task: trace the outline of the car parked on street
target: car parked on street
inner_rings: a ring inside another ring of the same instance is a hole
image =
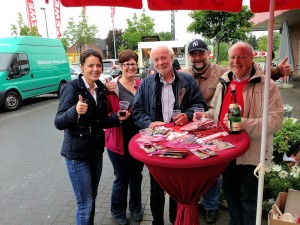
[[[72,64],[71,66],[70,64],[71,79],[72,80],[77,79],[79,74],[81,73],[81,70],[79,64]]]
[[[105,84],[107,82],[111,81],[113,78],[111,75],[105,74],[102,73],[100,76],[99,80],[103,83]]]
[[[75,64],[70,65],[71,76],[71,80],[77,79],[79,74],[81,73],[81,69],[80,68],[79,63],[75,63]],[[113,79],[113,77],[112,76],[108,74],[103,74],[103,72],[100,76],[99,80],[103,83],[106,83],[106,81],[109,81]]]
[[[103,70],[102,74],[110,75],[114,78],[121,74],[121,71],[118,64],[119,64],[118,59],[106,59],[104,60],[103,61]]]

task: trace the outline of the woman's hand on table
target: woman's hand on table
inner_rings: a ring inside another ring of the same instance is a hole
[[[165,124],[165,122],[160,121],[156,121],[151,123],[150,122],[149,128],[153,128],[159,126],[164,126]]]
[[[174,124],[177,125],[181,125],[179,126],[183,125],[188,122],[188,118],[186,114],[185,113],[181,113],[172,119],[174,119]]]

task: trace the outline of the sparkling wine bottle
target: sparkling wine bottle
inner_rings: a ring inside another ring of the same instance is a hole
[[[231,87],[231,102],[228,109],[228,122],[229,132],[233,134],[236,134],[241,133],[241,115],[240,108],[237,102],[236,97],[236,85],[232,84]]]

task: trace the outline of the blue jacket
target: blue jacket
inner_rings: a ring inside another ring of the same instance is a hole
[[[98,81],[96,83],[98,87],[97,90],[97,105],[93,97],[87,89],[82,78],[82,73],[78,79],[72,81],[63,86],[61,94],[58,108],[54,123],[56,128],[60,130],[64,130],[64,138],[62,146],[61,155],[69,159],[88,159],[102,154],[104,150],[104,128],[108,128],[121,125],[116,114],[114,114],[109,117],[106,112],[106,89],[102,82]],[[76,111],[76,105],[79,99],[78,95],[82,95],[83,99],[88,105],[88,110],[86,114],[79,116]]]
[[[144,128],[149,127],[150,123],[157,121],[163,121],[162,110],[161,97],[162,87],[163,85],[160,81],[159,75],[157,72],[156,74],[146,77],[141,84],[135,96],[134,100],[133,117],[135,122],[140,128]],[[204,98],[198,85],[192,76],[181,72],[174,71],[175,76],[175,80],[172,85],[175,99],[174,109],[179,109],[183,112],[188,116],[189,121],[192,120],[194,108],[201,107],[205,108],[207,111],[207,106]]]

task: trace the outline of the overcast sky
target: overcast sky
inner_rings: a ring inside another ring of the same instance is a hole
[[[11,24],[18,25],[18,13],[21,13],[26,24],[27,24],[26,0],[8,0],[0,7],[0,15],[2,15],[0,23],[1,27],[0,37],[6,37],[11,36]],[[87,7],[86,12],[89,24],[95,24],[99,29],[98,38],[106,38],[108,31],[112,29],[111,14],[110,7],[92,6],[94,7]],[[40,33],[43,37],[47,36],[45,21],[44,11],[39,8],[43,7],[46,8],[46,13],[49,38],[56,38],[55,22],[54,17],[53,0],[49,0],[49,4],[45,4],[45,0],[34,0],[35,9],[37,17],[38,28]],[[189,11],[184,10],[175,12],[175,35],[177,40],[184,41],[188,41],[200,37],[186,32],[186,28],[192,21],[188,15]],[[145,14],[155,19],[155,32],[171,32],[171,15],[170,11],[151,11],[146,9]],[[132,19],[135,12],[139,16],[142,12],[142,10],[130,9],[128,8],[116,7],[115,11],[114,26],[117,29],[125,29],[127,25],[126,19]],[[63,7],[61,4],[61,32],[63,33],[66,27],[70,17],[78,18],[82,8],[72,7]],[[243,4],[248,4],[249,0],[244,0]],[[145,0],[143,0],[144,6],[148,6]]]

